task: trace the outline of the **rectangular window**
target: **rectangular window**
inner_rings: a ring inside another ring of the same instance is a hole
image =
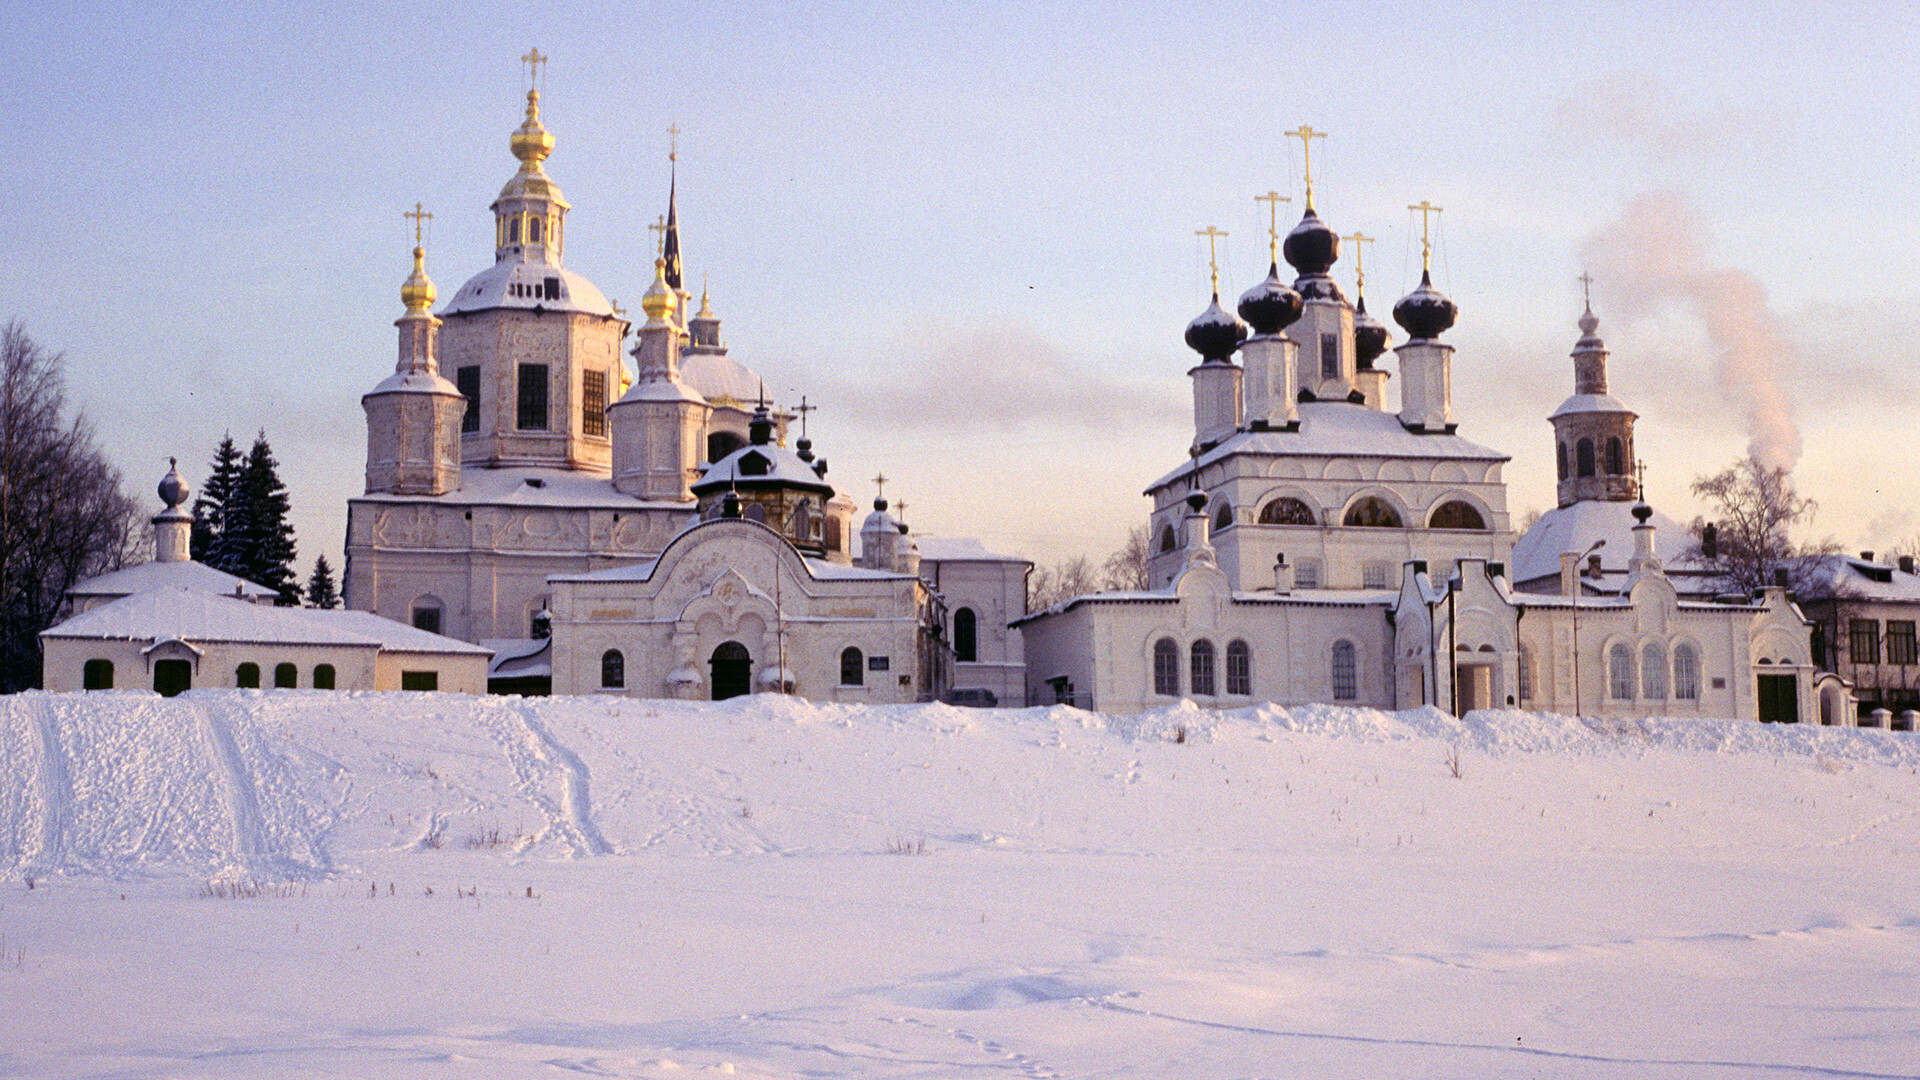
[[[1229,695],[1242,696],[1251,696],[1250,650],[1245,641],[1237,640],[1229,644],[1226,655],[1226,690]]]
[[[1320,343],[1321,373],[1323,379],[1337,378],[1341,374],[1336,334],[1322,333]]]
[[[1391,584],[1392,568],[1390,564],[1376,561],[1367,563],[1363,569],[1363,588],[1378,589],[1389,588]]]
[[[1357,661],[1355,649],[1351,642],[1343,640],[1335,643],[1333,649],[1331,679],[1334,699],[1338,701],[1357,700]]]
[[[1295,584],[1297,588],[1306,589],[1319,588],[1321,583],[1320,564],[1317,559],[1303,559],[1297,565],[1295,575]]]
[[[606,432],[606,413],[607,403],[606,376],[604,372],[596,370],[583,371],[582,432],[589,436],[604,436]]]
[[[479,426],[480,367],[476,366],[462,366],[456,370],[456,388],[467,399],[461,427],[463,433],[478,432]]]
[[[1849,639],[1850,661],[1855,664],[1879,664],[1878,620],[1853,619],[1849,624]]]
[[[544,364],[520,364],[518,370],[517,427],[523,430],[548,430],[548,366]]]
[[[560,279],[556,277],[546,277],[543,282],[544,292],[544,298],[548,300],[557,300],[561,298]]]
[[[890,670],[890,657],[886,656],[869,656],[867,663],[867,667],[869,671],[878,672],[884,672]]]
[[[441,610],[433,607],[415,607],[412,612],[412,624],[415,628],[437,634],[441,632]]]
[[[1886,629],[1886,644],[1887,662],[1892,664],[1911,665],[1920,659],[1920,642],[1916,638],[1916,625],[1914,621],[1889,620]]]
[[[408,691],[437,691],[437,671],[402,671],[401,676],[401,689]]]

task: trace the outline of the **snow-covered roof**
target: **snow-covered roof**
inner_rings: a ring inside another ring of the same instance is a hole
[[[459,394],[456,385],[436,373],[422,372],[397,372],[389,376],[376,385],[369,395],[399,392],[420,393]]]
[[[1843,555],[1833,554],[1807,559],[1797,583],[1798,594],[1804,599],[1850,598],[1869,600],[1920,603],[1920,574],[1903,571],[1897,567]]]
[[[1032,561],[1015,556],[990,552],[978,538],[917,537],[916,541],[923,564],[929,562],[1004,562],[1027,563]]]
[[[1335,606],[1345,607],[1366,606],[1390,607],[1397,599],[1398,591],[1389,589],[1296,589],[1284,595],[1268,591],[1231,593],[1232,602],[1238,604],[1266,605]],[[1170,589],[1154,590],[1119,590],[1079,595],[1062,600],[1044,609],[1013,620],[1008,625],[1017,627],[1045,616],[1061,614],[1080,606],[1158,604],[1174,604],[1180,601],[1178,593]]]
[[[451,295],[438,313],[443,316],[499,308],[542,309],[547,311],[574,312],[610,317],[615,315],[611,305],[603,293],[584,277],[549,262],[510,257],[502,259],[470,279]],[[548,297],[547,279],[555,280],[557,296]]]
[[[232,598],[236,591],[251,601],[276,596],[275,590],[194,561],[151,561],[79,582],[68,591],[74,597],[125,596],[169,587]]]
[[[1604,548],[1593,554],[1600,556],[1603,571],[1624,574],[1634,551],[1632,502],[1586,500],[1548,511],[1516,541],[1513,549],[1511,581],[1521,584],[1559,575],[1561,552],[1584,552],[1597,540],[1605,540]],[[1684,556],[1694,540],[1686,527],[1655,510],[1649,520],[1655,528],[1654,551],[1669,572],[1699,569]]]
[[[264,606],[227,596],[168,586],[130,595],[74,617],[43,632],[43,638],[84,639],[325,645],[413,652],[485,654],[485,649],[364,612]]]
[[[485,639],[480,643],[495,654],[489,664],[488,679],[552,677],[551,638],[528,638],[524,639]]]
[[[1574,394],[1565,399],[1557,409],[1550,415],[1549,419],[1556,418],[1562,415],[1578,413],[1625,413],[1636,415],[1622,403],[1610,395],[1604,394]]]
[[[1193,460],[1179,466],[1150,485],[1149,492],[1186,477],[1196,469],[1234,455],[1446,459],[1506,462],[1510,457],[1454,434],[1418,434],[1405,429],[1396,415],[1352,402],[1302,402],[1296,406],[1300,425],[1296,431],[1239,431]]]
[[[504,504],[529,507],[602,508],[629,512],[639,507],[693,509],[687,503],[641,500],[617,491],[609,477],[584,471],[532,466],[491,469],[479,467],[465,467],[461,473],[461,489],[439,496],[401,495],[374,492],[353,497],[357,500],[389,502],[427,502],[458,505]]]
[[[666,548],[658,559],[588,572],[550,575],[547,580],[551,582],[585,583],[590,582],[646,581],[652,578],[658,565],[672,554],[674,549],[695,534],[718,527],[749,525],[764,531],[766,536],[793,550],[814,580],[827,581],[912,579],[913,575],[834,563],[798,552],[776,531],[761,523],[742,518],[716,518],[695,522],[668,541]]]
[[[708,467],[691,489],[698,496],[719,486],[788,486],[822,493],[830,498],[835,491],[810,465],[784,446],[770,442],[743,446]]]
[[[764,383],[758,374],[724,353],[689,353],[682,354],[680,362],[680,377],[710,402],[720,404],[723,400],[743,406],[759,400]]]

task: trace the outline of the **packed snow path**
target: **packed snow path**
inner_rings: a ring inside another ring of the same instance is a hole
[[[1186,706],[1135,718],[1063,710],[853,709],[763,696],[714,706],[640,701],[231,691],[0,697],[0,996],[0,1074],[41,1077],[686,1075],[944,1077],[1920,1077],[1920,743],[1905,734],[1679,720],[1613,723],[1507,712],[1451,717],[1320,708],[1216,714]]]

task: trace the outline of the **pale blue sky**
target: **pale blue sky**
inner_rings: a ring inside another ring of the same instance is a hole
[[[1435,283],[1460,304],[1454,390],[1461,433],[1514,456],[1507,473],[1514,517],[1553,500],[1548,414],[1569,391],[1581,270],[1592,269],[1615,395],[1637,410],[1652,502],[1681,521],[1697,514],[1686,484],[1745,451],[1745,398],[1716,384],[1716,370],[1743,361],[1777,383],[1806,446],[1795,475],[1822,508],[1810,534],[1880,550],[1919,531],[1911,407],[1916,302],[1916,16],[1899,4],[1445,5],[1450,10],[1228,3],[881,5],[427,3],[393,14],[286,10],[282,5],[62,5],[15,10],[16,73],[0,90],[17,142],[1,167],[10,198],[0,312],[68,356],[71,388],[143,501],[174,454],[197,487],[219,435],[267,429],[293,491],[303,570],[321,550],[339,565],[346,497],[360,491],[365,439],[359,396],[390,371],[416,200],[433,212],[427,267],[445,296],[491,260],[490,201],[514,170],[506,139],[522,115],[527,47],[544,52],[543,117],[559,142],[548,169],[570,199],[567,263],[631,309],[650,278],[651,220],[665,209],[667,126],[680,125],[680,211],[690,283],[708,280],[734,356],[763,372],[773,393],[818,402],[812,432],[838,483],[864,505],[882,468],[918,532],[978,537],[1036,559],[1108,551],[1146,512],[1140,488],[1182,459],[1192,431],[1183,325],[1207,303],[1204,225],[1225,228],[1222,292],[1233,296],[1266,272],[1265,190],[1292,194],[1281,229],[1300,214],[1300,146],[1280,133],[1308,123],[1332,134],[1313,151],[1318,207],[1331,226],[1380,238],[1366,253],[1370,307],[1382,316],[1419,276],[1417,201],[1441,205]],[[1764,356],[1728,359],[1725,334],[1743,332]],[[1699,306],[1709,294],[1747,305],[1730,317]],[[1352,248],[1334,272],[1352,292]]]

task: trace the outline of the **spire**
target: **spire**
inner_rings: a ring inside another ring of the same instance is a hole
[[[677,143],[678,127],[675,123],[668,130],[671,138],[670,151],[670,190],[661,257],[665,260],[665,281],[677,293],[683,289],[682,261],[677,214]]]
[[[508,146],[521,165],[491,206],[496,218],[496,262],[511,258],[559,265],[564,237],[564,218],[569,206],[556,184],[545,173],[543,163],[556,146],[554,136],[543,126],[539,111],[539,67],[549,59],[534,49],[520,59],[530,67],[525,121],[511,134]]]

